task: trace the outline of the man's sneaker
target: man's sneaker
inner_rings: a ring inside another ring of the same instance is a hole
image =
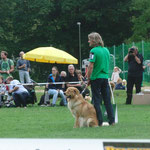
[[[109,123],[107,122],[103,122],[102,126],[109,126]]]
[[[140,92],[138,93],[135,94],[137,95],[144,95],[144,93]]]
[[[48,105],[46,104],[43,104],[39,106],[43,107],[46,107]]]

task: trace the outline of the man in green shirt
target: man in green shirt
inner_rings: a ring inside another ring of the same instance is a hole
[[[12,60],[7,58],[8,54],[6,51],[1,51],[1,55],[0,66],[0,73],[4,80],[9,76],[11,76],[11,72],[15,71],[14,70],[14,64]]]
[[[87,78],[88,76],[88,85],[91,84],[92,96],[92,100],[94,104],[96,111],[99,124],[99,126],[102,126],[103,122],[102,112],[100,107],[101,97],[103,98],[106,109],[108,115],[109,123],[110,125],[114,125],[114,121],[113,108],[111,103],[109,86],[108,79],[109,66],[109,62],[110,54],[107,48],[104,47],[104,45],[103,41],[101,37],[98,33],[94,32],[88,35],[89,42],[88,40],[90,48],[91,47],[93,47],[90,52],[90,56],[89,60],[90,62],[89,64]]]

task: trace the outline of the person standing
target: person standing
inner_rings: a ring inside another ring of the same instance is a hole
[[[5,79],[9,76],[13,76],[11,74],[14,70],[14,62],[10,59],[7,58],[8,54],[6,51],[1,51],[1,55],[0,66],[0,73],[4,80],[7,80]]]
[[[142,55],[138,53],[138,48],[134,46],[132,47],[128,50],[128,54],[124,57],[124,61],[127,62],[128,62],[128,69],[127,86],[127,93],[126,104],[131,104],[132,100],[133,87],[135,84],[136,89],[136,93],[140,93],[141,92],[141,88],[143,76],[143,57]]]
[[[104,44],[102,39],[99,33],[93,32],[88,35],[88,42],[90,47],[93,47],[90,52],[90,56],[89,60],[90,62],[89,64],[87,77],[88,79],[88,85],[90,85],[91,83],[92,99],[93,103],[96,110],[99,126],[102,126],[103,122],[102,112],[100,106],[102,96],[104,103],[108,116],[109,121],[109,125],[114,125],[114,119],[113,108],[111,103],[109,85],[108,80],[109,64],[110,54],[107,48],[104,47]]]
[[[19,53],[20,57],[20,58],[17,62],[17,68],[19,71],[19,75],[20,81],[21,83],[25,83],[25,79],[26,81],[26,83],[30,83],[31,82],[29,73],[30,69],[30,62],[27,60],[23,59],[24,52],[22,51]]]

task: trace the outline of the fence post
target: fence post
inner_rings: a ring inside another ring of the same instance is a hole
[[[144,60],[144,41],[142,39],[142,54]],[[143,72],[143,82],[145,79],[145,72]]]
[[[124,43],[122,43],[122,47],[123,57],[123,79],[125,79],[125,67],[124,56],[125,58],[124,53],[125,47]]]
[[[132,42],[132,46],[135,46],[135,42]]]
[[[144,59],[144,41],[142,39],[142,53]]]
[[[114,44],[114,66],[116,66],[116,59],[115,61],[116,57],[116,46]]]

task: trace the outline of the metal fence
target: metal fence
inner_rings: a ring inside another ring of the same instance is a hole
[[[134,43],[136,42],[134,42],[130,44],[126,44],[122,43],[121,45],[117,46],[114,45],[114,46],[108,48],[111,54],[114,55],[114,62],[115,66],[117,66],[122,69],[122,74],[119,75],[124,79],[126,79],[127,78],[128,64],[127,62],[124,62],[124,58],[127,54],[128,53],[128,49],[132,47],[133,46],[134,46],[138,47],[139,53],[141,53],[143,55],[144,59],[144,61],[149,60],[150,60],[150,54],[149,49],[150,51],[150,43],[148,42],[141,41],[141,42]],[[146,69],[145,69],[143,78],[145,82],[146,81],[149,82],[150,80],[150,66],[147,66],[146,64]]]

